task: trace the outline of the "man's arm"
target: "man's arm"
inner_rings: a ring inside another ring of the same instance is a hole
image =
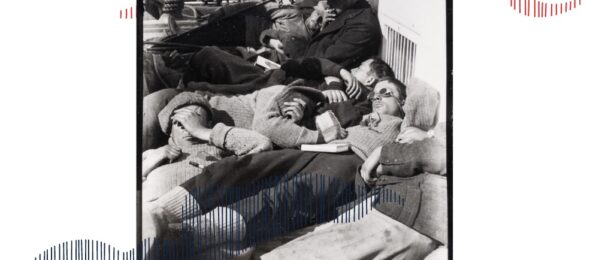
[[[275,144],[283,148],[291,148],[296,147],[302,144],[317,144],[320,139],[319,131],[312,130],[298,125],[295,121],[282,116],[276,103],[276,96],[283,91],[286,87],[277,86],[264,89],[260,91],[256,100],[255,114],[253,120],[252,129],[269,138]]]
[[[177,148],[170,145],[166,145],[159,148],[147,150],[142,153],[142,177],[145,178],[155,169],[160,166],[164,164],[166,159],[170,160],[174,160],[176,158],[181,155],[181,150]]]
[[[240,128],[227,126],[222,123],[218,123],[213,128],[210,135],[209,143],[221,148],[231,151],[237,155],[241,155],[257,153],[272,150],[272,142],[266,137],[256,131]]]

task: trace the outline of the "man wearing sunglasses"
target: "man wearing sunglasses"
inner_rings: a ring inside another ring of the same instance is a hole
[[[241,157],[231,157],[225,158],[205,168],[202,174],[196,176],[153,201],[145,204],[143,226],[144,238],[152,237],[161,237],[167,229],[168,225],[182,221],[183,217],[199,218],[194,223],[204,223],[208,225],[195,227],[195,236],[210,234],[225,234],[225,232],[236,232],[235,227],[244,227],[237,233],[242,235],[233,237],[237,241],[227,241],[228,236],[223,236],[208,240],[222,243],[239,241],[258,237],[255,230],[268,223],[274,219],[265,219],[265,216],[276,216],[284,212],[299,212],[298,216],[304,218],[302,221],[310,225],[310,221],[328,221],[317,217],[318,215],[327,216],[333,215],[337,207],[348,202],[342,198],[348,187],[362,180],[357,171],[371,152],[376,148],[393,142],[399,133],[402,120],[403,110],[401,106],[406,97],[404,84],[391,80],[385,80],[377,84],[371,97],[374,102],[371,113],[364,116],[360,124],[346,129],[348,133],[346,138],[329,142],[335,144],[348,143],[353,151],[341,154],[314,153],[288,149],[248,155]],[[254,193],[252,197],[231,198],[226,194],[233,187],[249,184],[273,176],[280,176],[283,185],[269,187]],[[298,206],[293,200],[310,191],[311,199],[323,198],[323,206],[320,213],[313,208],[293,208]],[[296,176],[301,173],[312,173],[338,180],[330,184],[330,189],[320,189],[317,182],[310,182]],[[244,204],[251,200],[261,201],[255,209],[245,209]],[[191,210],[178,210],[186,201],[190,200]],[[215,214],[227,216],[228,212],[236,218],[215,218]],[[263,194],[276,194],[267,197]],[[208,212],[213,214],[201,215]]]
[[[323,75],[342,75],[349,87],[344,90],[342,84],[334,83],[335,77],[331,78],[322,92],[327,102],[317,112],[319,114],[329,110],[333,112],[344,127],[358,124],[364,114],[370,113],[371,106],[368,102],[357,104],[359,100],[366,100],[366,96],[369,90],[380,79],[393,78],[393,72],[389,66],[380,59],[372,58],[362,63],[359,67],[354,69],[350,72],[335,64],[326,60],[314,59],[294,60],[283,65],[280,70],[275,71],[295,77],[323,78]],[[258,103],[267,102],[275,93],[276,86],[269,86],[249,93],[228,95],[207,94],[208,98],[217,100],[211,104],[214,110],[227,115],[223,118],[227,125],[249,129],[253,127],[252,122],[248,120],[243,120],[241,114],[247,113]],[[181,90],[173,89],[163,89],[143,98],[143,150],[152,149],[164,145],[168,137],[160,129],[158,122],[158,114],[174,96],[178,95]],[[296,111],[305,111],[305,105],[298,105],[301,103],[292,103],[292,114],[301,114]],[[215,75],[216,79],[209,79],[212,83],[233,78],[229,75],[226,77]],[[229,84],[217,85],[212,88],[196,89],[212,92],[219,87],[225,87]],[[218,69],[202,68],[203,71],[225,71],[223,66]],[[233,77],[236,81],[246,80],[244,74],[236,74],[240,79]],[[244,67],[239,70],[247,72],[250,65]],[[195,66],[199,64],[197,57],[193,57]],[[264,75],[258,78],[253,81],[265,80]],[[311,118],[315,115],[305,115]],[[227,107],[226,103],[232,105]],[[259,97],[253,99],[249,97]],[[251,115],[245,118],[251,118]]]

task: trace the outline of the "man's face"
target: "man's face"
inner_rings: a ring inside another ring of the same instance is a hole
[[[401,104],[399,100],[399,93],[394,83],[387,81],[378,82],[373,91],[370,95],[370,99],[372,102],[372,107],[373,111],[383,115],[399,116],[401,108]]]
[[[374,60],[371,59],[364,61],[361,65],[351,70],[351,74],[362,84],[365,86],[369,86],[376,80],[374,74],[371,69],[370,65],[371,65],[373,61]]]
[[[175,144],[181,147],[195,144],[199,141],[191,135],[179,122],[174,121],[171,128],[171,132],[170,137]],[[194,111],[200,115],[198,123],[205,127],[207,126],[208,119],[208,115],[206,110],[199,106],[194,105],[190,106],[186,106],[181,109],[189,109]]]

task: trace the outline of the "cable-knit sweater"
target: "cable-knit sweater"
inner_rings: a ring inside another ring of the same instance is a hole
[[[288,87],[283,85],[278,85],[266,88],[245,95],[230,95],[210,94],[202,92],[207,98],[212,108],[213,121],[217,123],[222,123],[227,126],[232,126],[254,130],[269,138],[272,142],[281,147],[286,148],[296,147],[302,144],[314,144],[318,142],[319,136],[319,132],[298,125],[291,120],[281,116],[277,100],[280,96],[284,94]],[[215,140],[219,143],[227,143],[224,136],[218,135],[224,131],[213,131],[211,140]]]
[[[329,142],[336,144],[343,143],[349,143],[353,152],[364,160],[368,157],[373,150],[380,146],[392,143],[394,143],[395,139],[400,132],[400,128],[403,120],[398,117],[387,115],[381,115],[376,113],[372,113],[364,116],[360,125],[350,127],[346,128],[348,134],[346,138]]]

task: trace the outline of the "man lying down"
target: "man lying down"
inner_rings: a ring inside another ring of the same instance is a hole
[[[404,204],[396,201],[376,198],[379,203],[375,203],[361,219],[346,223],[327,223],[317,227],[313,231],[286,243],[266,254],[262,255],[261,259],[369,259],[447,259],[446,246],[448,242],[447,207],[447,178],[443,176],[446,172],[446,146],[433,137],[406,144],[392,143],[375,149],[361,168],[361,176],[373,190],[381,190],[380,195],[395,194],[404,199]],[[349,213],[343,213],[338,219],[344,218]],[[354,214],[359,211],[357,206],[356,211],[351,210]]]
[[[230,128],[221,123],[211,130],[211,121],[213,113],[208,101],[204,96],[186,92],[172,99],[159,113],[159,122],[163,132],[170,135],[167,144],[156,149],[149,149],[142,154],[142,176],[144,180],[143,191],[143,198],[148,200],[154,196],[158,196],[200,173],[201,169],[211,163],[229,155],[241,155],[260,152],[273,149],[270,139],[255,131],[241,128]],[[204,141],[191,135],[190,130],[199,130],[210,131],[208,141]]]
[[[198,91],[194,92],[182,92],[172,89],[163,90],[144,98],[143,135],[144,152],[143,165],[143,200],[152,200],[192,177],[201,173],[200,167],[206,166],[219,159],[231,155],[244,155],[273,149],[269,143],[282,148],[297,147],[301,144],[325,143],[341,137],[346,133],[339,128],[358,125],[364,115],[371,112],[370,101],[359,102],[352,100],[326,104],[331,99],[326,97],[326,93],[303,87],[289,87],[278,85],[243,95],[221,95]],[[356,81],[357,77],[363,86],[373,87],[379,79],[393,78],[393,73],[387,64],[378,59],[370,59],[351,71]],[[316,128],[315,116],[330,110],[337,119],[334,129]],[[343,69],[333,63],[327,62],[338,71]],[[320,106],[316,106],[317,101],[324,102]]]
[[[170,224],[181,222],[188,217],[195,238],[201,248],[222,244],[245,241],[256,244],[256,234],[260,228],[277,221],[279,216],[296,212],[297,222],[307,225],[318,219],[318,215],[331,216],[339,204],[346,203],[341,196],[356,182],[362,183],[358,170],[368,155],[378,147],[393,143],[398,134],[401,123],[402,105],[405,98],[405,86],[398,81],[388,80],[377,84],[372,96],[372,113],[364,117],[361,125],[347,128],[348,135],[345,139],[333,141],[329,143],[349,143],[352,149],[350,153],[336,154],[305,152],[288,149],[223,159],[205,168],[202,174],[198,175],[155,200],[144,204],[143,217],[143,237],[161,238],[168,230]],[[274,175],[280,175],[281,184],[264,187],[238,199],[227,195],[232,187],[249,183]],[[339,180],[330,184],[329,188],[321,189],[313,187],[319,183],[297,178],[303,174],[327,176]],[[300,207],[294,200],[301,197],[303,192],[313,201],[323,197],[321,213],[314,207]],[[234,236],[219,236],[229,231]],[[254,207],[247,207],[243,205],[257,205]]]
[[[322,90],[339,90],[344,91],[352,98],[358,98],[360,94],[359,82],[370,88],[375,82],[370,76],[358,77],[340,65],[326,59],[317,57],[309,57],[289,60],[279,65],[274,63],[271,69],[265,70],[253,63],[228,52],[217,47],[204,47],[192,53],[173,55],[168,61],[169,69],[176,71],[174,79],[167,83],[157,83],[160,78],[152,80],[152,85],[159,85],[152,88],[160,89],[169,85],[173,88],[207,91],[225,94],[246,94],[270,86],[279,84],[288,85],[301,85],[313,87]],[[368,58],[352,69],[351,72],[364,67],[365,73],[378,70],[366,68],[373,63],[377,66],[386,67],[387,65],[378,58]],[[380,75],[392,77],[394,75]]]
[[[168,143],[156,149],[150,149],[144,152],[142,172],[145,179],[143,186],[143,197],[147,200],[156,198],[195,175],[199,174],[201,168],[221,158],[231,155],[245,155],[274,149],[273,145],[283,148],[297,147],[302,144],[311,144],[327,142],[343,137],[345,133],[334,119],[326,120],[335,127],[324,131],[315,128],[316,103],[323,101],[322,93],[314,89],[303,87],[289,87],[278,85],[247,95],[228,96],[220,95],[211,96],[201,92],[183,92],[173,97],[157,115],[157,125],[163,133],[170,135]],[[247,128],[232,126],[246,123],[250,124]],[[165,164],[167,158],[171,164]],[[252,104],[254,111],[249,110]]]
[[[279,8],[275,3],[269,3],[259,6],[269,14],[253,15],[257,17],[267,17],[274,25],[272,26],[275,33],[257,35],[253,38],[272,39],[276,41],[281,40],[280,47],[274,47],[291,54],[289,58],[294,59],[305,57],[314,57],[327,59],[339,64],[348,69],[356,67],[363,61],[376,54],[381,41],[380,25],[376,16],[372,11],[369,4],[364,0],[329,0],[327,4],[331,6],[328,12],[332,13],[334,21],[318,32],[310,34],[303,21],[302,15],[297,8],[289,7]],[[148,52],[144,54],[144,75],[147,84],[146,88],[151,93],[165,86],[171,88],[177,87],[181,72],[170,69],[171,64],[163,66],[166,55]],[[211,41],[211,36],[217,36],[220,31],[233,31],[237,27],[233,24],[227,24],[227,28],[203,28],[210,30],[201,36],[198,31],[193,32],[190,42],[185,43],[201,45],[238,46],[243,44],[229,44],[225,36],[222,42]],[[252,56],[249,54],[244,55],[244,51],[240,51],[240,56]],[[256,24],[249,27],[257,27]],[[235,37],[233,34],[227,37]],[[296,45],[293,49],[290,45]],[[248,44],[253,47],[257,46]]]
[[[255,130],[261,132],[268,130],[265,124],[253,124],[254,119],[268,118],[262,114],[269,110],[270,103],[285,91],[286,86],[276,86],[277,84],[292,83],[284,80],[285,75],[294,78],[303,77],[309,79],[322,79],[326,76],[344,77],[348,94],[343,91],[345,86],[335,83],[330,83],[322,93],[330,104],[345,101],[351,96],[356,96],[360,100],[366,99],[367,88],[371,88],[379,79],[389,77],[393,78],[393,73],[386,63],[376,58],[366,60],[358,67],[349,72],[337,64],[324,60],[312,58],[299,61],[293,61],[282,69],[265,72],[249,63],[215,48],[206,48],[193,56],[191,64],[196,75],[207,81],[208,88],[190,88],[185,90],[193,91],[198,89],[208,100],[211,105],[213,113],[211,121],[215,124],[222,123],[228,126]],[[166,144],[167,137],[160,129],[158,122],[158,114],[168,102],[183,90],[171,89],[162,89],[143,98],[143,150],[154,149]],[[356,119],[361,114],[367,114],[370,110],[370,106],[367,102],[356,105],[357,100],[350,100],[345,107],[334,111],[339,118],[341,123],[345,126],[352,120],[343,118],[353,114]],[[245,93],[217,94],[227,88],[244,90],[249,89]],[[267,77],[267,73],[277,73],[283,75],[283,80],[278,81],[271,80]],[[205,56],[210,57],[211,66],[202,65]],[[260,84],[253,88],[248,87],[253,82]],[[316,86],[305,83],[305,86]],[[295,145],[287,144],[287,148]],[[212,59],[217,55],[219,59]]]

